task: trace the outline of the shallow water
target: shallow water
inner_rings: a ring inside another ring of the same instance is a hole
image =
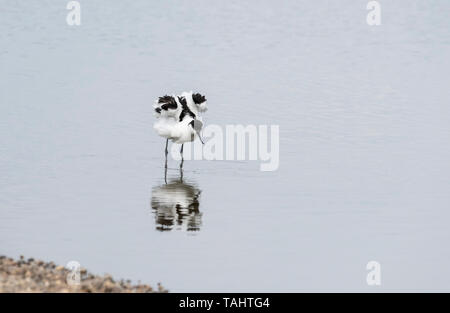
[[[382,2],[382,26],[370,27],[366,24],[366,1],[262,1],[184,2],[156,3],[140,0],[125,4],[108,1],[82,1],[82,26],[67,27],[65,3],[53,1],[0,2],[0,254],[32,256],[64,264],[74,259],[92,271],[154,284],[159,281],[171,291],[379,291],[450,290],[449,210],[450,206],[450,88],[450,25],[448,0]],[[257,161],[184,161],[182,182],[178,161],[169,158],[166,186],[164,171],[164,141],[153,132],[152,103],[157,96],[186,90],[201,92],[207,95],[210,110],[203,116],[205,124],[271,124],[280,125],[280,168],[273,172],[261,172]],[[366,264],[373,259],[382,264],[382,286],[372,288],[366,284]]]

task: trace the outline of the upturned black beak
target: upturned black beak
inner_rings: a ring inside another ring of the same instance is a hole
[[[203,141],[201,136],[199,132],[197,132],[198,137],[202,144],[204,145],[204,141]]]

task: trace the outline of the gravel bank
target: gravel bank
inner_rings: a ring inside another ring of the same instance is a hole
[[[91,274],[85,269],[81,268],[80,273],[80,284],[73,286],[66,284],[66,278],[71,271],[62,266],[58,266],[52,262],[46,262],[30,258],[25,260],[22,255],[18,261],[4,256],[0,256],[0,293],[9,292],[60,292],[117,293],[138,293],[161,292],[167,292],[159,283],[156,290],[149,286],[144,284],[132,285],[130,281],[116,281],[109,275],[100,276]]]

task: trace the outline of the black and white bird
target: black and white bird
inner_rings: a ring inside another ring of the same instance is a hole
[[[154,124],[154,128],[159,136],[166,138],[165,154],[166,158],[166,166],[167,168],[168,140],[181,145],[180,153],[183,158],[183,144],[187,142],[192,142],[197,136],[203,144],[200,134],[203,124],[200,114],[207,110],[206,97],[198,93],[188,92],[183,92],[181,95],[173,96],[166,95],[158,99],[154,105],[155,115],[157,119]]]

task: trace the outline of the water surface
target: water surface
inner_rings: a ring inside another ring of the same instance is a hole
[[[370,28],[366,23],[366,1],[219,1],[132,2],[82,1],[82,26],[67,27],[65,3],[54,1],[0,1],[0,253],[15,256],[22,254],[63,264],[75,259],[92,271],[154,284],[159,281],[171,291],[363,291],[450,290],[449,210],[450,206],[450,88],[450,25],[448,0],[382,2],[382,26]],[[275,124],[280,126],[280,168],[273,172],[260,172],[258,161],[184,161],[182,181],[178,161],[170,159],[166,183],[164,175],[164,141],[153,132],[152,103],[157,96],[186,90],[205,93],[210,109],[204,116],[205,124]],[[382,286],[366,286],[366,263],[374,259],[382,264]]]

